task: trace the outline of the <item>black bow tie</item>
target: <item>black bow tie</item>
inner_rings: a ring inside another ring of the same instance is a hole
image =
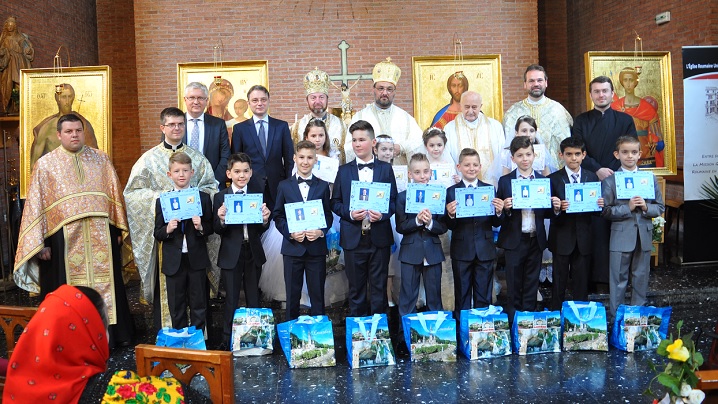
[[[373,170],[374,166],[374,164],[372,161],[371,163],[363,164],[358,164],[358,170],[362,170],[364,168],[368,168]]]
[[[309,186],[311,186],[313,182],[313,179],[305,179],[301,177],[297,177],[297,180],[298,184],[305,183]]]

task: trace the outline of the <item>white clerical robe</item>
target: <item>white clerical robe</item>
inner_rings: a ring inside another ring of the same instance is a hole
[[[473,148],[479,153],[481,164],[481,174],[479,178],[485,183],[496,185],[501,174],[497,171],[494,163],[499,161],[502,149],[505,143],[503,128],[497,120],[488,117],[482,112],[474,122],[468,122],[461,113],[452,121],[447,124],[444,129],[447,137],[447,148],[452,158],[458,163],[461,150],[465,148]]]
[[[544,96],[539,102],[533,102],[527,98],[514,104],[504,113],[503,124],[507,146],[515,136],[515,124],[519,117],[526,115],[533,117],[536,121],[538,129],[536,135],[540,142],[546,145],[547,152],[546,164],[552,173],[564,165],[558,156],[560,149],[560,142],[571,135],[571,128],[573,124],[573,119],[566,109],[559,103]]]
[[[420,150],[423,146],[422,135],[422,131],[419,127],[415,119],[404,110],[394,105],[384,111],[378,108],[375,103],[371,103],[354,115],[351,122],[352,124],[359,120],[364,120],[370,123],[374,129],[375,136],[385,134],[392,137],[395,145],[401,146],[401,154],[393,159],[393,165],[406,165],[413,154]],[[344,145],[346,159],[347,163],[355,158],[351,145],[352,143],[351,135],[347,130],[347,134]]]
[[[345,163],[343,148],[344,148],[345,140],[346,128],[341,119],[332,114],[327,113],[327,118],[325,122],[328,133],[328,140],[330,143],[330,148],[329,157],[338,158],[341,164]],[[304,139],[304,132],[308,122],[314,117],[310,114],[307,114],[292,125],[291,132],[295,144]]]

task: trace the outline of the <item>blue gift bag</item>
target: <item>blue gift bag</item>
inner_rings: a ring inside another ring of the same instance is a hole
[[[234,356],[243,356],[268,355],[273,353],[274,327],[274,319],[272,310],[264,308],[246,308],[242,307],[235,310],[234,317],[233,315],[231,346]]]
[[[456,322],[451,312],[443,311],[428,312],[409,314],[402,317],[402,322],[405,341],[410,351],[411,361],[431,361],[452,362],[456,361],[456,352],[457,348],[456,335]]]
[[[654,350],[667,335],[672,308],[670,307],[638,306],[620,305],[617,310],[616,316],[609,341],[612,346],[621,350],[631,352],[645,350]]]
[[[354,369],[367,367],[395,365],[395,358],[393,348],[390,337],[388,323],[386,314],[375,314],[374,316],[364,317],[346,317],[346,338],[347,356],[350,367]]]
[[[193,326],[192,326],[181,329],[174,329],[167,327],[160,329],[157,336],[156,345],[160,346],[176,348],[188,348],[193,349],[206,350],[206,346],[203,332],[202,330],[198,330]]]
[[[563,339],[563,347],[564,351],[578,351],[583,350],[608,351],[608,330],[606,314],[606,310],[602,303],[594,302],[572,301],[566,301],[562,303],[561,319],[561,323]]]
[[[277,329],[279,341],[290,368],[304,368],[336,366],[333,331],[331,322],[327,316],[301,316],[297,319],[278,324]]]
[[[464,356],[471,360],[482,358],[490,358],[503,356],[511,354],[510,332],[508,319],[508,315],[502,312],[503,309],[499,306],[490,306],[487,308],[466,310],[462,310],[460,314],[460,342],[459,347]]]
[[[560,311],[528,312],[516,311],[512,328],[512,338],[513,350],[520,355],[554,352],[560,352],[560,336],[561,332],[560,315]]]

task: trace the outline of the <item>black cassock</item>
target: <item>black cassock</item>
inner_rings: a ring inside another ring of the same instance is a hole
[[[636,128],[632,117],[625,113],[609,108],[604,112],[593,109],[575,117],[571,135],[585,142],[587,154],[582,163],[582,168],[595,172],[604,167],[616,170],[620,167],[620,161],[613,155],[617,140],[620,136],[629,135],[637,138]],[[610,223],[598,215],[592,219],[592,228],[594,232],[594,239],[591,270],[591,278],[592,282],[608,283],[609,277],[609,251]]]

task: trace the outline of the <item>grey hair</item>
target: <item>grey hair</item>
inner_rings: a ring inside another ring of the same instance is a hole
[[[189,82],[185,87],[184,91],[184,95],[187,96],[187,93],[192,89],[198,89],[202,91],[205,97],[209,97],[209,92],[207,86],[199,82]]]

